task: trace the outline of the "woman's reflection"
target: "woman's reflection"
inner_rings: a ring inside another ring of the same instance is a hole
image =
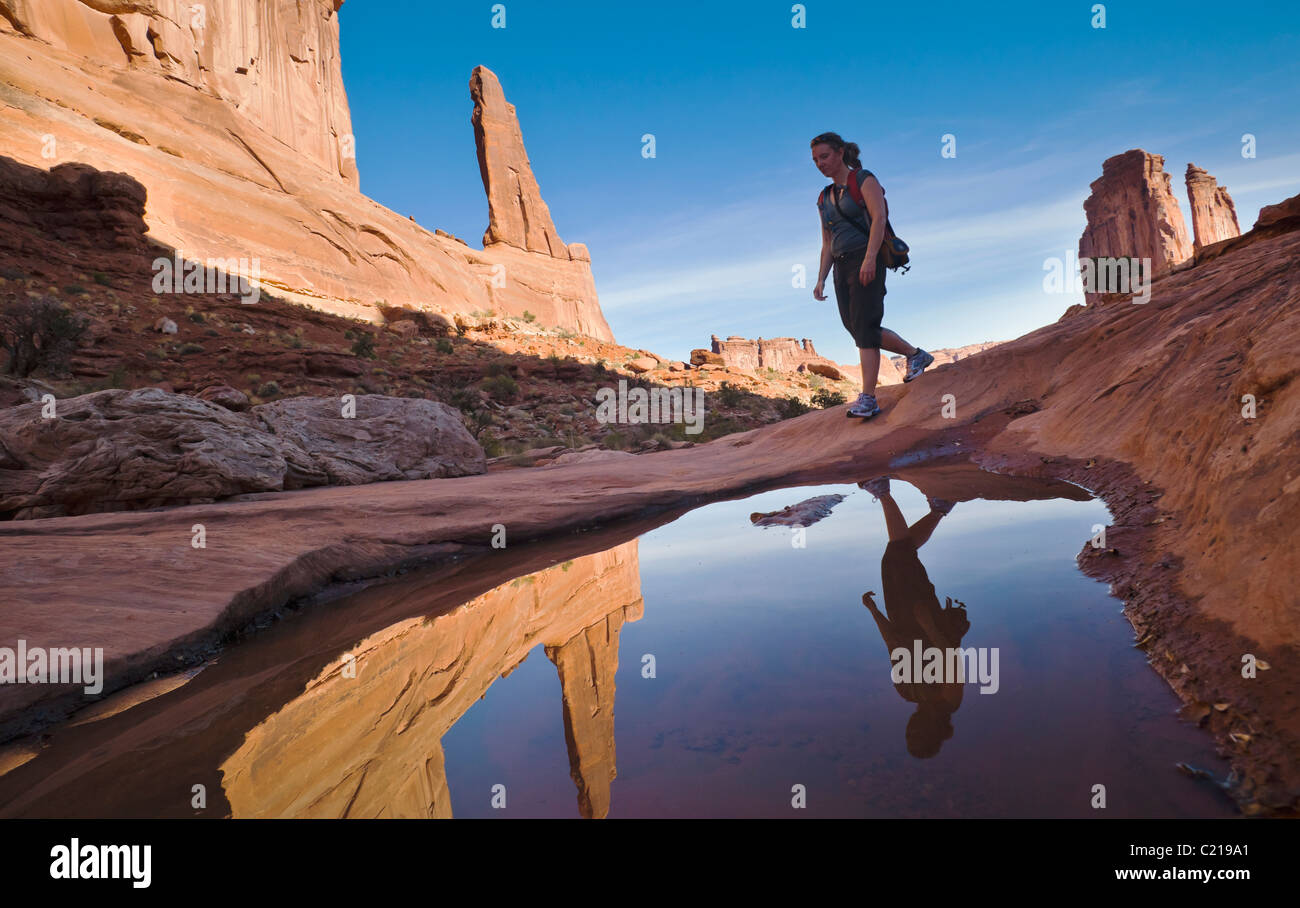
[[[863,604],[872,612],[889,654],[899,647],[912,651],[917,640],[922,651],[930,647],[956,648],[970,627],[964,604],[947,599],[941,608],[934,588],[917,553],[954,505],[944,499],[928,498],[929,512],[910,527],[891,494],[887,476],[858,484],[878,499],[884,514],[889,540],[881,564],[884,603],[887,615],[878,610],[871,591],[863,594]],[[894,684],[900,696],[918,706],[906,725],[906,742],[909,753],[918,759],[937,755],[944,741],[954,734],[950,715],[961,706],[964,683],[928,683],[909,681]]]

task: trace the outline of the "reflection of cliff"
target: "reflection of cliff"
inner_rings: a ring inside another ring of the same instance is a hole
[[[442,736],[500,677],[514,669],[538,643],[556,665],[563,692],[563,716],[571,768],[583,816],[602,817],[608,813],[615,763],[613,713],[619,630],[625,620],[637,620],[642,612],[636,540],[520,578],[483,594],[446,616],[402,621],[360,641],[351,649],[356,677],[350,677],[343,656],[310,682],[302,694],[247,733],[241,747],[220,766],[233,817],[451,817],[451,804],[441,746]]]

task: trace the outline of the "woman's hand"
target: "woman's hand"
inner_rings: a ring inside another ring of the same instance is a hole
[[[824,281],[819,281],[815,286],[813,292],[814,298],[819,301],[823,301],[827,298],[824,292]]]
[[[863,264],[859,273],[859,277],[861,284],[865,286],[870,284],[874,279],[876,271],[876,263],[875,258],[864,258]]]

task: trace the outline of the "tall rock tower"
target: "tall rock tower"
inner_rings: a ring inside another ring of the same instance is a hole
[[[1087,225],[1079,242],[1079,259],[1117,257],[1151,259],[1152,279],[1168,272],[1192,256],[1193,251],[1178,202],[1172,192],[1170,175],[1163,171],[1164,156],[1150,154],[1140,149],[1133,149],[1105,160],[1102,176],[1090,184],[1091,192],[1083,207],[1087,215]],[[1097,294],[1089,293],[1084,295],[1089,304],[1095,301]]]
[[[1195,251],[1214,243],[1241,235],[1234,204],[1225,187],[1218,186],[1215,178],[1202,169],[1188,162],[1185,178],[1191,211]]]

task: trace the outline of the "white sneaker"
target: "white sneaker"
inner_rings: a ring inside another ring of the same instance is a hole
[[[881,412],[876,400],[875,396],[862,392],[846,412],[846,416],[868,419]]]

